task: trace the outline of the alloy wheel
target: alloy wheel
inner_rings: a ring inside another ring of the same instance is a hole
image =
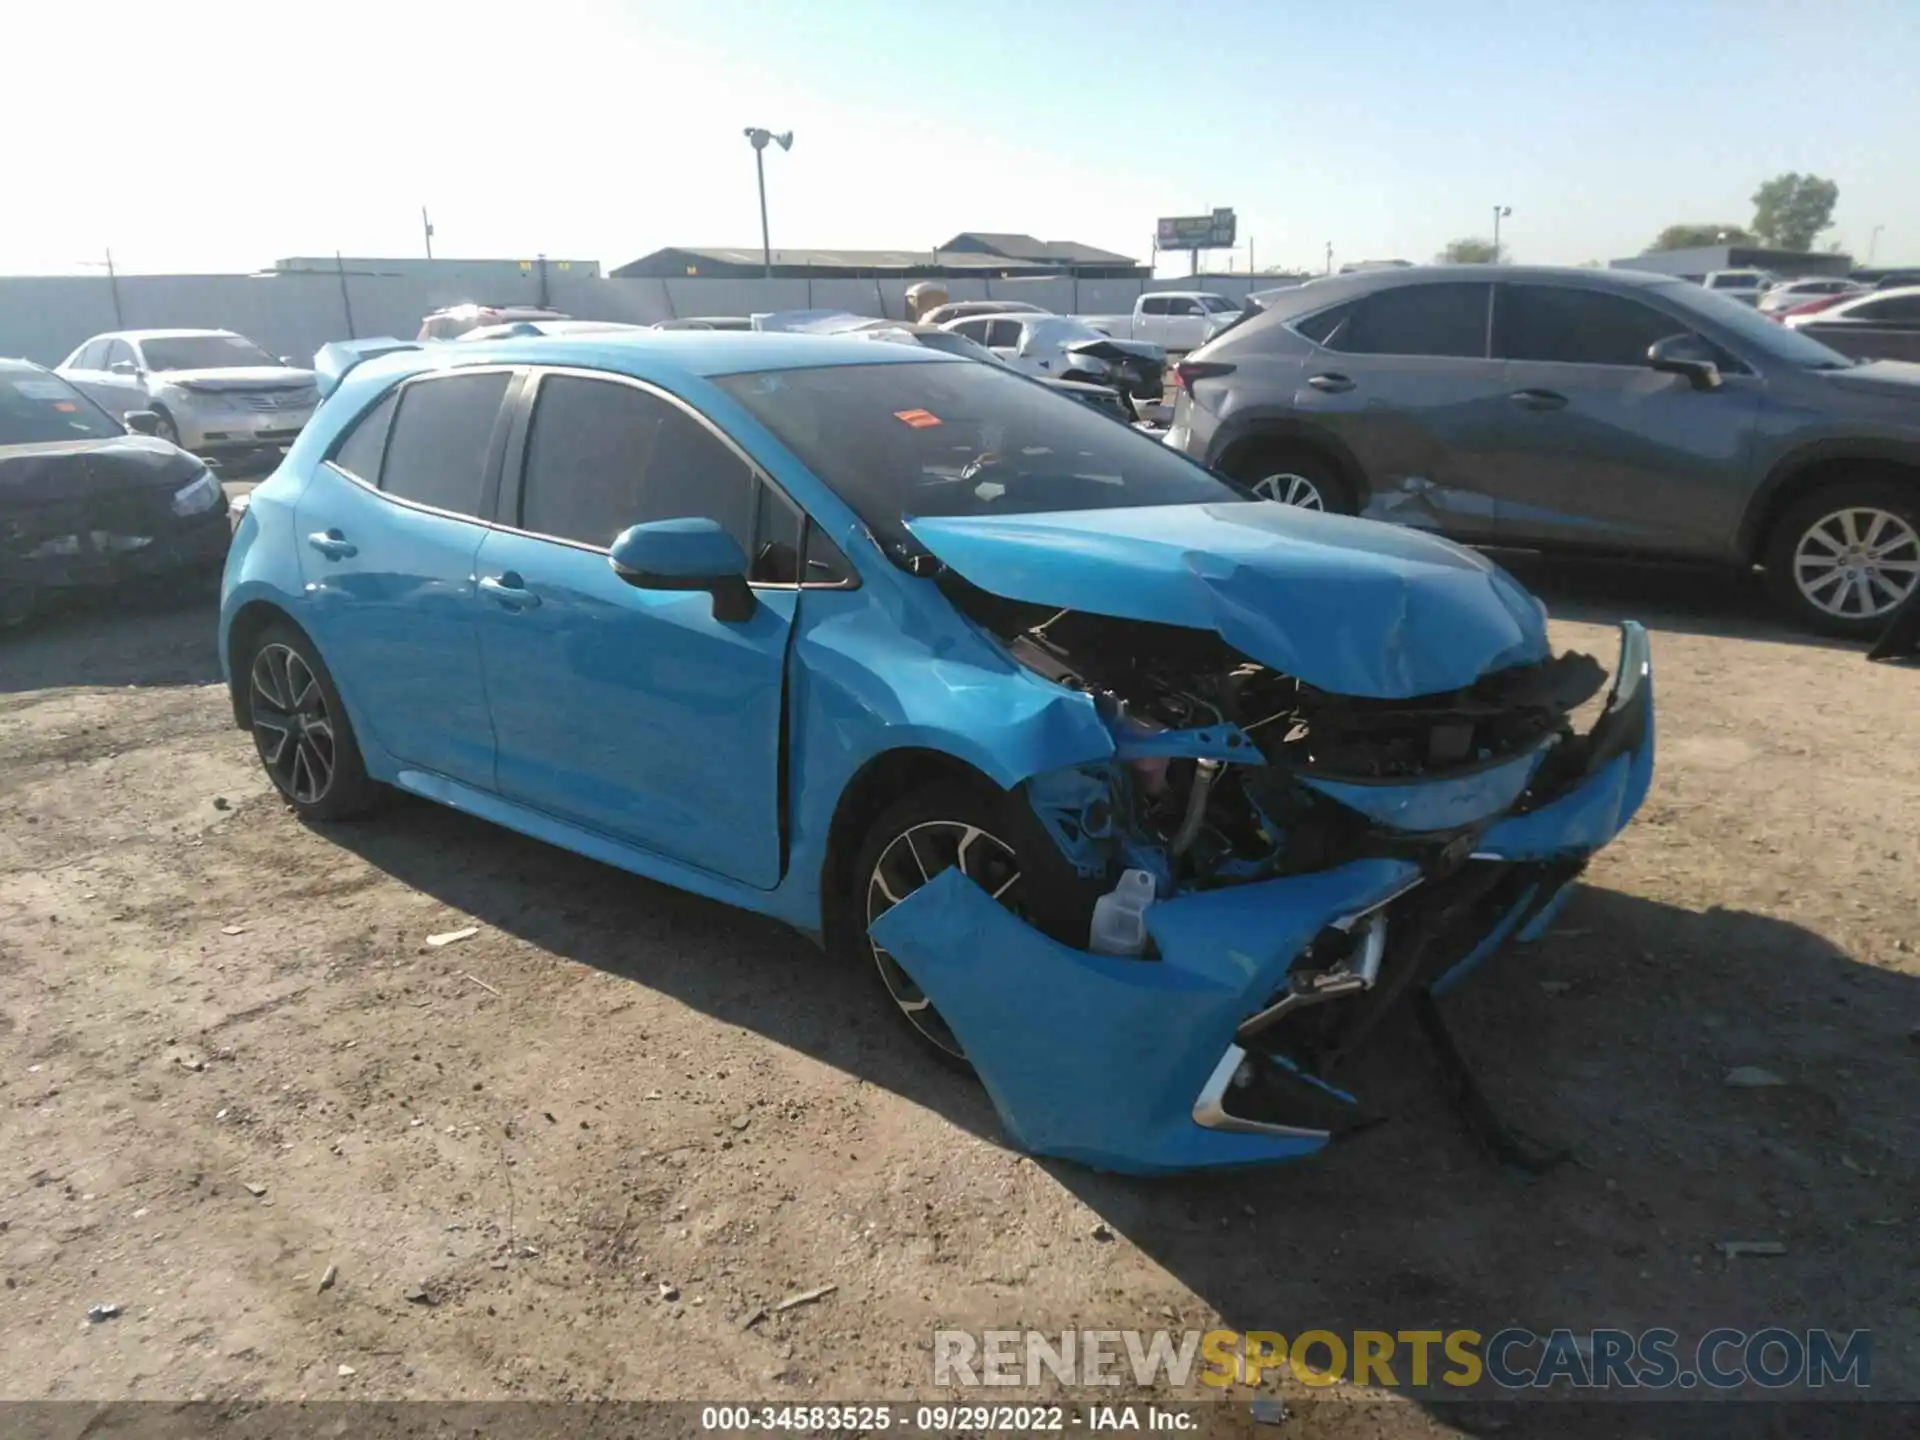
[[[1322,493],[1309,478],[1292,472],[1282,472],[1261,478],[1252,487],[1253,493],[1262,498],[1311,510],[1325,511],[1327,507]]]
[[[335,735],[324,692],[310,665],[297,651],[284,644],[270,643],[256,653],[250,673],[252,723],[257,749],[275,785],[294,802],[308,806],[322,800],[333,783],[336,760]]]
[[[1920,583],[1920,534],[1903,516],[1875,506],[1848,506],[1821,517],[1803,532],[1793,552],[1793,579],[1805,601],[1827,615],[1848,620],[1867,620],[1890,614]]]
[[[913,825],[894,837],[882,850],[867,881],[867,926],[944,870],[955,866],[1009,910],[1020,914],[1020,868],[1013,848],[981,827],[957,820],[932,820]],[[897,1006],[922,1035],[941,1050],[963,1062],[966,1056],[950,1028],[908,974],[870,935],[868,942],[882,980]]]

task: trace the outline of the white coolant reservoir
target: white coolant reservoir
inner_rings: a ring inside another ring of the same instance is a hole
[[[1155,881],[1147,871],[1127,868],[1121,875],[1114,889],[1096,900],[1092,919],[1089,949],[1097,954],[1137,957],[1145,954],[1148,938],[1144,914],[1155,898]]]

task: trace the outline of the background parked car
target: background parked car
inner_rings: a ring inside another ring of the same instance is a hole
[[[1847,355],[1868,359],[1920,361],[1920,285],[1903,289],[1870,291],[1810,313],[1787,315],[1784,324]]]
[[[935,307],[921,317],[922,324],[944,325],[953,320],[979,315],[1006,314],[1042,314],[1051,313],[1043,307],[1023,302],[987,299],[979,299],[944,303]]]
[[[203,462],[165,439],[133,432],[54,372],[25,361],[0,359],[0,628],[22,620],[52,592],[110,584],[130,578],[200,570],[210,579],[226,553],[229,535],[225,492]]]
[[[319,403],[314,374],[285,357],[276,358],[249,339],[230,330],[127,330],[95,336],[80,346],[57,368],[60,374],[118,419],[134,411],[153,411],[159,418],[156,434],[197,454],[227,459],[276,451],[294,440]]]
[[[1428,267],[1324,280],[1295,292],[1174,367],[1175,415],[1167,440],[1268,498],[1388,519],[1478,542],[1632,552],[1765,567],[1774,594],[1806,624],[1835,633],[1869,637],[1920,579],[1920,368],[1896,364],[1858,364],[1801,331],[1767,321],[1748,306],[1679,280],[1635,272],[1505,267]]]
[[[659,330],[742,331],[748,331],[754,329],[751,317],[743,316],[708,316],[704,317],[680,317],[656,322],[652,328]]]
[[[998,366],[1008,363],[986,347],[959,333],[930,324],[864,319],[839,333],[854,334],[885,342],[912,344]],[[1129,399],[1122,391],[1109,384],[1078,381],[1043,375],[1034,377],[1040,383],[1124,423],[1136,424],[1137,417]]]
[[[416,338],[421,340],[436,339],[454,339],[472,329],[517,321],[556,321],[570,318],[562,312],[535,306],[501,306],[467,303],[443,308],[425,317]]]
[[[1160,347],[1111,337],[1075,317],[1023,313],[966,317],[943,327],[984,345],[1008,365],[1029,374],[1115,385],[1138,399],[1158,398],[1164,387],[1165,352]]]
[[[517,321],[481,327],[465,332],[456,338],[462,342],[491,340],[523,335],[588,335],[640,330],[650,327],[621,322],[566,319],[568,320]]]
[[[1196,348],[1242,316],[1244,307],[1216,293],[1197,291],[1171,291],[1142,294],[1128,315],[1091,315],[1074,317],[1115,338],[1152,343],[1169,352],[1185,352]]]
[[[1837,277],[1804,277],[1778,283],[1760,296],[1756,306],[1762,314],[1774,314],[1790,310],[1817,299],[1840,298],[1864,292],[1868,288],[1859,282]]]
[[[1756,304],[1763,294],[1779,282],[1779,277],[1760,269],[1733,269],[1709,272],[1703,279],[1703,287],[1711,291],[1750,304]]]

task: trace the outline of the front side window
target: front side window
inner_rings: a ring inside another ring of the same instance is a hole
[[[1243,308],[1220,296],[1209,295],[1201,297],[1201,303],[1209,313],[1233,313]]]
[[[897,550],[909,544],[905,521],[914,516],[1008,515],[1050,511],[1237,502],[1242,496],[1184,457],[1095,411],[1003,368],[952,361],[906,361],[738,374],[716,381],[853,509],[884,544]]]
[[[1001,348],[1017,348],[1022,340],[1022,323],[1015,320],[1002,319],[991,322],[987,332],[985,343],[990,349]]]
[[[149,338],[141,342],[146,368],[153,371],[166,371],[250,367],[279,367],[279,361],[251,341],[236,335],[200,335]]]
[[[798,578],[802,523],[798,510],[772,487],[764,485],[741,457],[683,407],[652,392],[619,381],[551,374],[541,381],[523,466],[520,526],[536,533],[604,549],[629,526],[648,521],[696,516],[715,519],[731,533],[752,561],[748,579],[765,583],[793,583]]]
[[[1486,352],[1490,284],[1450,282],[1399,286],[1361,298],[1342,333],[1329,342],[1329,347],[1349,353],[1484,359]]]
[[[36,444],[88,439],[110,439],[127,433],[96,404],[52,372],[0,370],[0,446]]]
[[[100,368],[109,370],[116,364],[138,365],[134,353],[130,345],[126,341],[114,340],[107,342],[104,358]]]
[[[1679,321],[1630,297],[1558,285],[1504,284],[1496,294],[1495,356],[1517,361],[1639,367],[1646,364],[1648,349],[1658,340],[1685,331]]]
[[[426,377],[403,387],[380,471],[380,489],[394,496],[463,516],[481,515],[489,445],[510,378],[504,371]]]
[[[1203,308],[1197,300],[1190,297],[1180,297],[1170,301],[1168,305],[1168,311],[1171,315],[1187,317],[1196,316],[1203,314]]]

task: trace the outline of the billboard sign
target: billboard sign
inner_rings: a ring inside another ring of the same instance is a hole
[[[1216,208],[1209,215],[1162,217],[1157,220],[1157,244],[1160,249],[1173,250],[1232,248],[1236,245],[1237,225],[1235,213],[1232,208]]]

